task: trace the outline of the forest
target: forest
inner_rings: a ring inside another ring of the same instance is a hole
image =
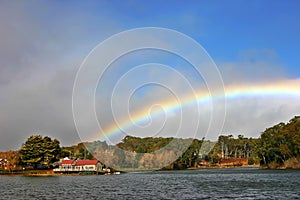
[[[270,128],[267,128],[261,135],[256,150],[257,155],[260,159],[260,164],[267,167],[272,168],[281,168],[279,167],[288,168],[295,168],[300,169],[300,116],[296,116],[287,123],[280,123]]]
[[[28,138],[18,151],[14,151],[0,152],[0,169],[13,170],[19,168],[53,168],[57,166],[59,159],[66,157],[77,159],[97,159],[106,165],[121,169],[171,169],[177,169],[198,168],[205,163],[204,167],[217,167],[222,160],[247,159],[248,165],[259,165],[263,168],[287,168],[300,169],[300,117],[296,116],[287,123],[282,122],[263,131],[259,138],[247,138],[241,134],[234,138],[231,134],[219,136],[218,141],[209,141],[204,138],[200,139],[189,139],[153,137],[142,138],[130,136],[124,137],[122,141],[116,145],[109,145],[104,141],[84,142],[73,146],[65,147],[61,147],[59,141],[46,136],[35,135]]]

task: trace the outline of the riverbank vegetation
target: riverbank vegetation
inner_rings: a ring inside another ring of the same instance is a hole
[[[258,165],[267,168],[287,168],[300,169],[300,117],[296,116],[287,123],[280,123],[272,127],[266,129],[259,138],[250,138],[244,137],[241,133],[236,139],[231,135],[223,135],[219,136],[218,141],[209,141],[204,138],[200,139],[160,138],[151,137],[143,138],[127,136],[119,143],[115,146],[109,145],[105,142],[100,141],[79,143],[80,144],[68,147],[60,147],[60,142],[47,136],[34,135],[28,138],[18,151],[14,151],[0,152],[0,172],[7,172],[18,171],[26,169],[48,169],[55,168],[58,164],[59,159],[66,157],[73,159],[97,159],[109,166],[131,170],[164,169],[182,169],[208,167],[215,167],[226,166],[221,164],[232,163],[228,166],[239,166],[239,160],[241,165]]]
[[[295,168],[300,169],[300,116],[296,116],[287,123],[280,123],[272,127],[265,130],[261,135],[259,142],[258,147],[256,151],[258,156],[259,156],[261,165],[270,168]]]

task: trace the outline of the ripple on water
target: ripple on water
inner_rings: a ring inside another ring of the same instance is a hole
[[[1,199],[100,199],[195,199],[203,199],[207,198],[214,199],[230,199],[234,198],[243,199],[279,199],[286,198],[291,199],[300,198],[300,171],[294,171],[288,170],[284,171],[270,170],[246,169],[222,169],[218,170],[177,171],[159,172],[133,173],[122,174],[117,176],[77,176],[55,177],[12,177],[4,176],[0,178],[1,190]]]

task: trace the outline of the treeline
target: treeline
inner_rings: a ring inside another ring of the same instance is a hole
[[[256,153],[256,151],[259,139],[247,138],[241,135],[235,138],[231,135],[227,136],[221,135],[217,142],[208,141],[203,138],[202,140],[196,139],[159,138],[143,138],[126,136],[121,143],[117,144],[117,147],[125,151],[122,156],[124,160],[132,161],[132,159],[126,159],[126,152],[131,156],[133,154],[140,155],[137,158],[135,167],[140,168],[150,168],[161,167],[160,165],[156,165],[159,161],[159,159],[173,158],[172,162],[168,164],[165,168],[170,169],[183,169],[191,167],[198,167],[203,160],[211,165],[217,165],[221,159],[238,158],[248,158],[250,164],[259,164],[259,159]],[[118,167],[130,167],[130,163],[123,162],[119,162],[122,166]],[[185,148],[181,146],[182,144],[186,144]],[[160,156],[163,152],[166,156]],[[148,162],[141,162],[148,159]],[[183,151],[178,151],[179,148]]]
[[[60,142],[47,136],[34,135],[28,138],[18,151],[9,151],[0,153],[0,169],[12,170],[18,168],[52,168],[57,166],[60,158],[68,157],[74,159],[97,159],[109,166],[125,169],[133,168],[144,169],[164,168],[169,169],[184,169],[190,167],[196,167],[200,165],[204,162],[208,165],[216,165],[223,159],[232,159],[247,158],[249,165],[255,164],[259,164],[264,167],[275,168],[281,167],[288,168],[296,168],[300,169],[300,117],[296,116],[287,123],[280,123],[264,131],[259,138],[250,138],[244,137],[241,133],[236,139],[231,135],[223,135],[219,136],[218,141],[212,142],[204,139],[181,139],[169,137],[170,138],[155,138],[151,137],[143,138],[127,136],[119,143],[115,146],[109,145],[105,142],[100,141],[79,143],[80,144],[68,147],[60,147]]]
[[[126,136],[121,142],[114,146],[108,145],[104,142],[85,143],[85,145],[90,152],[93,152],[94,157],[109,166],[112,166],[116,168],[129,169],[155,169],[162,168],[169,165],[175,163],[173,162],[180,158],[180,163],[184,162],[191,165],[196,162],[194,161],[196,153],[198,156],[201,145],[201,141],[197,140],[190,139],[166,138],[155,138],[151,137],[143,138],[128,136]],[[186,155],[194,155],[191,157]]]
[[[267,129],[262,133],[260,138],[259,143],[257,150],[257,155],[259,156],[261,165],[271,168],[276,168],[280,167],[289,168],[296,168],[300,169],[300,116],[296,116],[286,124],[284,123],[280,123],[272,127]]]
[[[134,167],[141,168],[162,168],[175,169],[191,167],[196,165],[200,160],[199,156],[203,140],[193,139],[180,139],[171,137],[167,138],[161,138],[163,137],[155,138],[151,137],[143,138],[127,136],[122,140],[122,142],[116,145],[119,150],[119,152],[123,152],[123,156],[125,156],[124,162],[120,162],[121,166],[119,167],[130,167],[130,163],[126,162],[126,155],[135,155],[135,159],[136,158]]]
[[[205,159],[213,163],[217,163],[221,160],[219,159],[241,158],[248,158],[248,163],[249,165],[258,164],[259,162],[259,158],[257,155],[257,151],[260,139],[254,138],[247,138],[240,134],[237,138],[234,138],[232,134],[227,136],[223,135],[219,136],[218,141],[212,150]]]
[[[159,168],[168,163],[168,168],[180,168],[195,167],[204,160],[211,165],[218,164],[221,159],[244,158],[248,158],[248,165],[259,164],[264,167],[277,168],[277,167],[300,168],[300,117],[296,116],[287,123],[280,123],[272,127],[266,129],[259,138],[249,138],[245,137],[241,134],[234,138],[232,134],[219,136],[218,141],[213,142],[202,139],[181,139],[169,137],[170,138],[155,138],[151,137],[145,138],[126,136],[120,143],[115,146],[111,146],[99,141],[90,143],[82,143],[76,146],[65,148],[69,150],[71,156],[84,157],[88,158],[93,156],[109,164],[122,168]],[[88,151],[84,150],[86,146]]]

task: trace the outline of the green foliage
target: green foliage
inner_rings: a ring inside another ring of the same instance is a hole
[[[30,136],[22,146],[19,152],[21,156],[21,163],[31,166],[37,167],[35,166],[40,165],[46,165],[48,166],[54,162],[57,161],[59,153],[61,152],[60,144],[58,140],[54,139],[54,140],[47,136],[43,137],[39,135],[35,135],[37,136]]]
[[[211,152],[209,153],[208,158],[212,163],[218,163],[220,159],[239,158],[248,158],[250,162],[248,163],[250,164],[254,164],[258,162],[257,155],[257,146],[259,142],[259,139],[247,138],[240,134],[237,138],[235,138],[231,135],[226,136],[224,135],[219,136],[218,141]]]
[[[199,162],[200,158],[199,157],[201,146],[203,141],[202,141],[195,139],[194,139],[191,144],[178,160],[179,162],[183,163],[189,167],[195,166],[195,164]]]
[[[126,136],[121,143],[117,144],[119,148],[129,152],[133,152],[138,154],[135,159],[139,164],[147,168],[151,168],[151,166],[160,166],[164,167],[162,163],[169,159],[174,159],[175,163],[172,164],[179,165],[185,167],[194,166],[199,160],[199,155],[201,147],[202,141],[195,139],[188,139],[166,138],[161,138],[163,137],[155,138],[151,137],[143,138],[128,136]],[[125,166],[130,165],[126,161],[126,156],[119,152],[115,152],[119,157],[120,161],[125,161],[121,163]],[[155,155],[149,153],[153,153],[157,153]],[[145,155],[138,155],[142,153]],[[150,159],[152,162],[151,164]]]
[[[162,148],[167,146],[174,138],[160,138],[162,137],[156,138],[151,137],[143,138],[128,136],[126,136],[122,141],[121,143],[117,144],[118,147],[124,150],[132,152],[141,153],[149,153],[154,152]]]
[[[282,122],[272,127],[265,130],[261,135],[259,146],[257,152],[260,159],[261,164],[264,165],[269,166],[270,164],[275,165],[281,165],[290,158],[294,158],[300,156],[300,116],[296,116],[286,124]]]
[[[94,142],[92,142],[80,143],[76,145],[68,147],[62,147],[62,151],[60,155],[60,157],[68,157],[72,159],[89,159],[87,160],[95,159],[93,155],[95,147],[100,144],[96,141]]]

